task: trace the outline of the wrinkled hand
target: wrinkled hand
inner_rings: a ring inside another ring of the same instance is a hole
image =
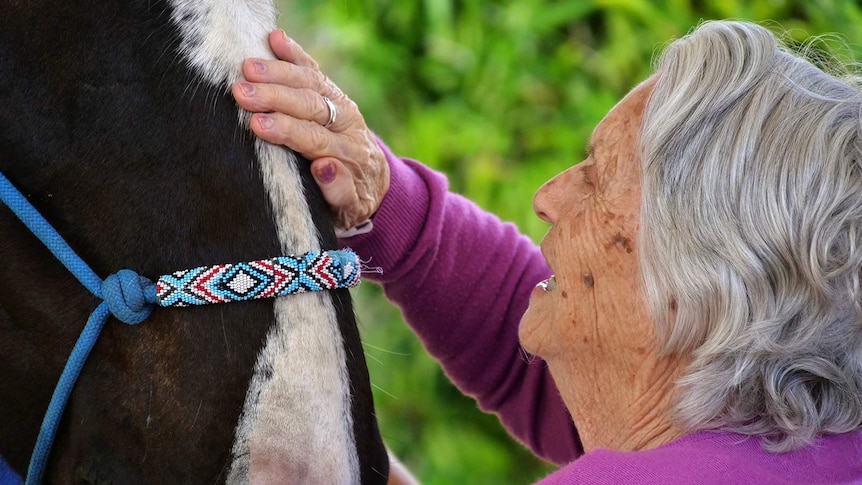
[[[239,106],[254,113],[249,124],[256,135],[268,142],[288,146],[310,160],[312,173],[335,217],[335,225],[343,229],[349,229],[365,221],[376,211],[389,187],[390,177],[388,164],[357,107],[339,88],[320,72],[318,64],[281,30],[270,33],[269,40],[273,52],[281,60],[246,59],[242,66],[243,74],[248,81],[235,83],[232,87],[232,92]],[[337,110],[335,120],[327,127],[331,112],[324,98],[329,98]]]

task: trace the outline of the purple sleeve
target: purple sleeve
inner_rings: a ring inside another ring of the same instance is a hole
[[[462,392],[477,399],[481,409],[496,413],[509,431],[541,457],[557,463],[566,463],[583,453],[575,428],[544,362],[537,358],[528,363],[518,340],[518,326],[534,286],[551,275],[539,249],[512,224],[502,222],[463,197],[448,191],[445,177],[412,160],[401,160],[383,146],[391,169],[391,187],[374,217],[372,232],[341,240],[343,244],[354,249],[369,266],[382,268],[382,274],[372,274],[366,278],[381,283],[388,298],[400,307],[407,322],[419,336],[428,352],[439,361],[450,378]]]

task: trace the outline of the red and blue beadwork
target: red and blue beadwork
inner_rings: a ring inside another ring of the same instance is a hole
[[[163,307],[174,306],[179,307],[274,297],[297,293],[353,287],[358,284],[360,277],[360,263],[356,254],[349,250],[319,251],[242,263],[207,266],[184,270],[161,276],[156,284],[157,304]]]

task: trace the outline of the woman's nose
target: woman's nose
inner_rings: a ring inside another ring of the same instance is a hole
[[[557,221],[566,193],[570,193],[577,190],[572,177],[575,167],[572,167],[554,177],[543,184],[536,193],[533,199],[533,207],[534,211],[539,218],[544,221],[552,224]]]
[[[539,218],[544,221],[553,224],[556,219],[556,212],[550,196],[556,177],[548,181],[541,186],[534,196],[533,201],[533,207],[534,211]]]

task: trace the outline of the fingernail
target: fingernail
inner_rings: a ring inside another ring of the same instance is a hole
[[[249,96],[253,96],[255,92],[255,90],[254,86],[250,84],[245,82],[241,82],[239,85],[244,95]]]
[[[257,117],[259,125],[264,129],[268,129],[272,127],[274,123],[274,119],[267,115],[258,115]]]
[[[320,168],[316,172],[316,177],[320,182],[325,183],[329,183],[334,180],[336,175],[336,171],[335,167],[333,163],[326,163]]]
[[[260,74],[265,73],[267,69],[265,64],[259,61],[256,61],[252,63],[256,72],[256,73]]]
[[[286,32],[282,29],[280,29],[279,32],[282,37],[283,40],[286,44],[290,44],[291,43],[291,39],[287,36]]]

